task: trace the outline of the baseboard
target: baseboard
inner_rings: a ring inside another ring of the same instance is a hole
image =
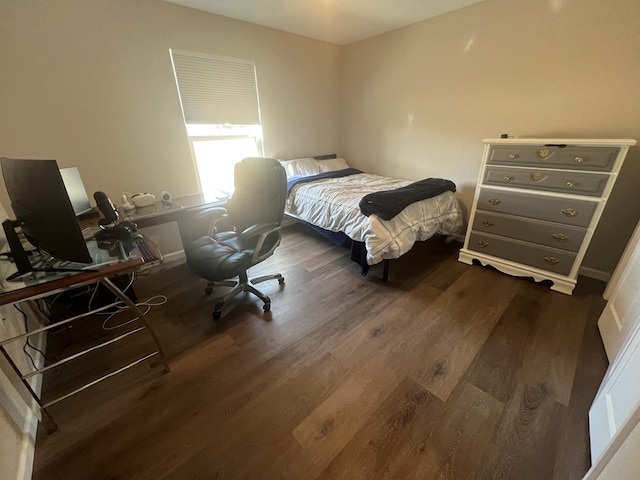
[[[464,244],[465,240],[465,235],[457,234],[450,235],[453,239],[454,240],[460,243]]]
[[[294,224],[299,223],[299,220],[287,214],[286,213],[283,217],[281,224],[281,227],[284,228]]]
[[[186,262],[185,255],[183,249],[178,251],[172,252],[164,255],[164,259],[162,263],[152,264],[149,268],[151,274],[157,273],[173,267]]]
[[[579,270],[579,274],[584,276],[590,278],[602,281],[607,282],[611,279],[611,273],[591,268],[587,267],[581,266]]]
[[[169,253],[169,254],[164,255],[164,260],[163,264],[184,263],[185,259],[185,254],[183,250],[179,250],[179,251]]]

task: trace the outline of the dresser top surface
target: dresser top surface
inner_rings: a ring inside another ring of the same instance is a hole
[[[561,145],[584,146],[632,146],[637,143],[635,139],[591,138],[507,138],[490,138],[483,139],[483,143],[489,144],[520,145]]]

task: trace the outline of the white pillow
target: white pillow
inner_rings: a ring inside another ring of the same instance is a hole
[[[315,175],[321,172],[317,160],[309,157],[301,158],[289,160],[279,160],[279,161],[285,169],[287,177],[296,176],[304,176]]]
[[[350,168],[345,159],[341,158],[335,158],[333,159],[322,160],[318,161],[320,170],[321,173],[335,171]]]

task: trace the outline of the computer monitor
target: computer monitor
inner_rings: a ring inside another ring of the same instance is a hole
[[[27,240],[37,248],[60,260],[90,264],[92,260],[56,161],[52,160],[33,160],[1,158],[0,162],[5,184],[16,219],[3,221],[3,227],[18,271],[8,279],[12,279],[33,271],[55,271],[76,270],[68,268],[37,268],[32,265],[15,230],[20,226]]]
[[[67,168],[61,168],[60,172],[62,179],[76,216],[80,217],[93,211],[78,169],[77,167],[69,167]]]

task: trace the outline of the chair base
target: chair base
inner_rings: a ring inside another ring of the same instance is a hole
[[[284,277],[280,274],[267,275],[249,279],[247,273],[245,272],[239,275],[238,281],[232,281],[208,282],[205,292],[211,294],[214,285],[227,286],[233,287],[227,294],[220,298],[216,304],[212,315],[215,320],[220,319],[222,314],[222,310],[227,302],[241,292],[248,292],[253,294],[263,301],[263,312],[270,312],[271,302],[270,297],[254,287],[254,285],[268,280],[277,280],[281,286],[284,282]]]

